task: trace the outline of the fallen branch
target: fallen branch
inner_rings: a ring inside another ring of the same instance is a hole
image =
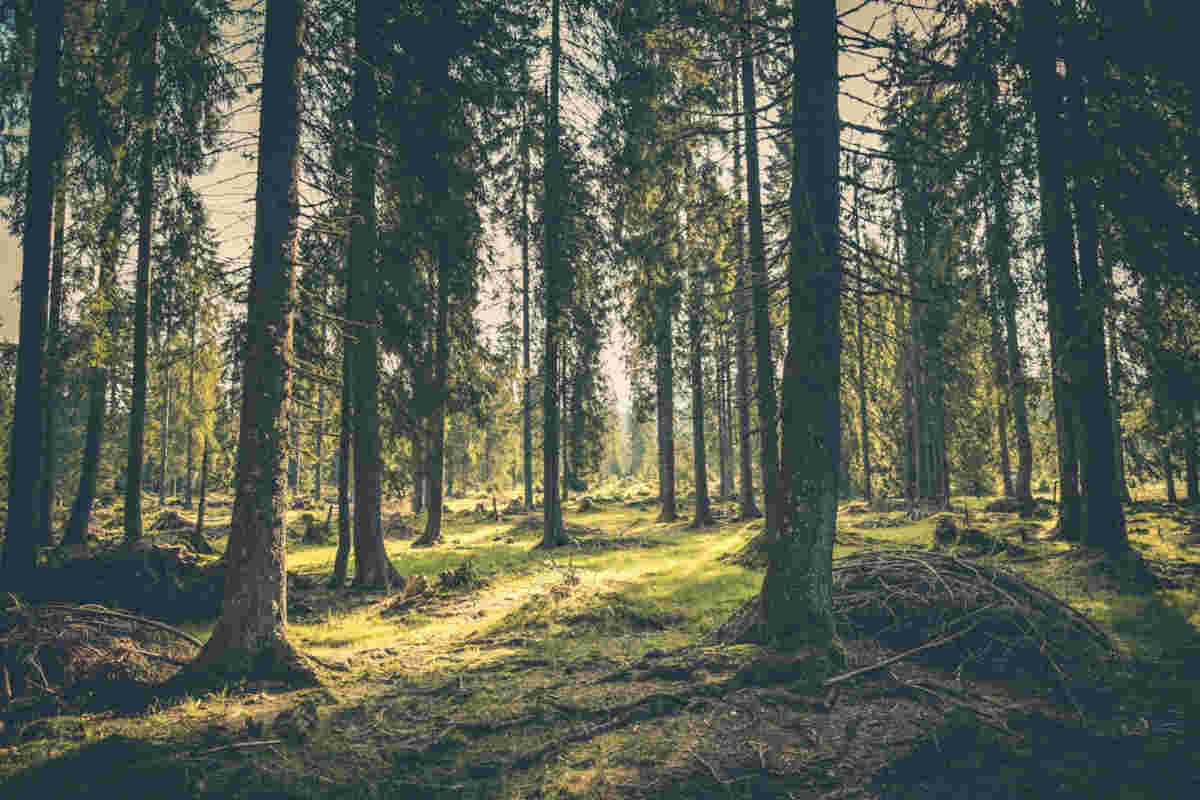
[[[281,744],[283,740],[279,739],[273,739],[271,740],[255,740],[228,744],[215,747],[195,754],[192,758],[196,758],[220,752]]]
[[[203,648],[204,643],[195,637],[188,633],[165,623],[124,612],[117,611],[94,605],[86,605],[76,606],[52,603],[46,603],[43,608],[69,613],[82,613],[96,616],[109,617],[138,623],[173,634],[193,644],[198,648]]]
[[[894,655],[873,664],[863,667],[826,679],[822,685],[831,686],[857,676],[878,670],[889,666],[919,652],[943,645],[972,631],[979,623],[977,622],[969,626],[953,633],[942,636],[918,646]],[[979,613],[993,606],[989,605],[971,613]]]

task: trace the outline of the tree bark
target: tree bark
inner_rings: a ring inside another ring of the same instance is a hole
[[[348,570],[348,561],[352,543],[350,503],[350,488],[352,425],[353,412],[352,403],[352,358],[349,341],[344,340],[344,354],[342,364],[342,381],[338,459],[338,540],[334,565],[329,584],[330,588],[340,588],[344,586]]]
[[[1072,418],[1080,400],[1079,369],[1076,364],[1080,334],[1079,309],[1079,292],[1071,231],[1071,217],[1063,163],[1067,154],[1062,132],[1062,103],[1058,88],[1056,35],[1058,28],[1054,11],[1048,0],[1023,0],[1026,41],[1038,151],[1037,160],[1041,191],[1041,219],[1046,255],[1046,293],[1049,310],[1056,408],[1062,416],[1060,454],[1060,501],[1059,532],[1066,540],[1079,541],[1083,535],[1080,498],[1078,492],[1078,456],[1074,440],[1078,427]]]
[[[377,255],[377,214],[375,205],[377,160],[377,70],[383,53],[379,39],[382,22],[379,5],[369,0],[359,0],[355,3],[357,56],[355,60],[352,111],[356,142],[353,171],[354,192],[350,246],[350,263],[353,288],[351,295],[352,318],[357,324],[353,372],[354,466],[354,518],[355,586],[388,589],[395,574],[383,543],[381,524],[381,449],[378,398],[378,332],[377,317],[379,282]]]
[[[872,470],[866,377],[865,337],[865,300],[862,265],[862,255],[856,257],[856,345],[859,410],[860,443],[863,468],[863,487],[865,500],[869,503],[873,501]],[[857,180],[853,190],[853,202],[852,216],[853,234],[856,244],[860,243],[858,184]]]
[[[1166,485],[1167,497],[1167,503],[1174,504],[1178,502],[1174,471],[1169,444],[1165,443],[1161,446],[1160,455]]]
[[[1010,384],[1008,378],[1008,363],[1007,352],[1002,339],[1000,315],[997,293],[993,290],[987,300],[989,308],[991,354],[997,397],[997,436],[1000,454],[1000,464],[1004,497],[1014,497],[1015,493],[1009,448]]]
[[[141,135],[138,196],[139,227],[134,311],[134,358],[124,514],[124,535],[127,545],[135,542],[143,536],[142,497],[147,380],[149,283],[154,194],[154,159],[155,98],[158,69],[156,50],[162,0],[149,0],[143,23],[140,75],[142,95],[141,122],[145,126]]]
[[[1195,419],[1196,411],[1196,403],[1194,398],[1185,404],[1184,409],[1185,416],[1183,441],[1184,447],[1185,475],[1188,503],[1195,506],[1200,502],[1200,471],[1197,464],[1197,435]]]
[[[203,536],[206,511],[206,505],[210,458],[210,443],[209,436],[204,434],[204,447],[202,452],[198,504],[195,532],[196,536]]]
[[[197,357],[195,340],[196,326],[196,311],[192,310],[189,331],[189,361],[188,384],[188,421],[186,433],[186,460],[184,490],[184,508],[188,509],[192,508],[192,491],[194,463],[194,447],[196,407],[195,390],[195,362]]]
[[[313,498],[318,503],[323,503],[323,483],[324,449],[323,445],[325,432],[324,428],[325,414],[325,386],[322,381],[317,387],[317,419],[315,424],[313,476]],[[324,333],[323,328],[321,335],[324,341]]]
[[[159,507],[165,506],[169,489],[169,481],[167,465],[169,454],[170,414],[171,388],[170,383],[169,360],[167,353],[169,345],[169,333],[167,333],[161,350],[163,362],[162,375],[162,391],[163,395],[160,437],[160,459],[158,481]]]
[[[690,366],[692,390],[692,430],[694,463],[695,507],[694,516],[690,527],[697,528],[714,525],[708,492],[708,482],[706,458],[703,353],[703,299],[705,286],[703,269],[698,266],[692,271],[688,320],[690,352]]]
[[[1099,232],[1094,166],[1098,151],[1090,130],[1088,99],[1088,82],[1099,74],[1087,56],[1091,43],[1081,39],[1075,42],[1076,61],[1067,65],[1072,91],[1069,117],[1072,137],[1074,188],[1078,237],[1080,283],[1078,351],[1071,360],[1076,372],[1074,379],[1086,441],[1084,472],[1084,542],[1117,556],[1129,549],[1123,506],[1116,492],[1116,461],[1105,343],[1104,323],[1108,291],[1101,274],[1098,254]],[[1102,398],[1104,402],[1083,402],[1087,398]]]
[[[761,594],[768,641],[828,649],[835,633],[832,606],[832,557],[836,526],[841,440],[840,385],[841,334],[840,317],[841,270],[839,244],[837,16],[835,0],[824,0],[818,12],[810,5],[793,4],[791,39],[793,55],[792,107],[791,246],[788,274],[789,321],[782,424],[784,440],[779,529],[768,528],[768,563]]]
[[[770,537],[777,531],[779,511],[778,480],[779,466],[777,424],[778,415],[770,337],[769,297],[763,225],[758,150],[756,96],[753,54],[754,40],[749,0],[740,0],[743,19],[741,66],[742,72],[742,90],[745,120],[750,272],[753,312],[761,450],[761,475],[763,487],[765,514],[765,529]]]
[[[544,254],[545,318],[543,416],[544,435],[543,440],[544,463],[543,478],[544,504],[542,548],[553,548],[567,544],[569,540],[565,532],[559,486],[560,415],[559,406],[559,338],[565,322],[564,309],[569,278],[569,266],[563,262],[562,233],[565,199],[561,146],[560,106],[561,38],[559,0],[552,0],[550,80],[550,98],[545,145],[545,245]]]
[[[31,584],[36,567],[38,533],[34,526],[37,488],[41,478],[41,397],[42,349],[45,324],[43,312],[49,287],[51,220],[55,160],[60,156],[62,137],[62,115],[57,88],[61,40],[64,23],[64,3],[59,0],[47,0],[36,5],[36,63],[32,87],[26,217],[22,243],[23,255],[18,357],[11,450],[14,469],[10,469],[7,530],[0,566],[0,584],[11,591],[21,591]]]
[[[226,575],[221,617],[195,662],[197,668],[234,675],[270,676],[298,683],[316,683],[315,673],[287,638],[286,556],[283,500],[286,416],[291,397],[294,311],[298,299],[294,258],[298,215],[299,87],[304,16],[301,0],[273,0],[267,5],[256,198],[255,240],[250,283],[236,492],[231,533],[226,558]]]
[[[678,518],[676,500],[674,429],[674,373],[672,324],[673,288],[669,286],[655,288],[655,306],[656,388],[658,415],[658,438],[661,482],[659,522],[673,522]]]
[[[446,432],[447,374],[449,358],[449,333],[448,329],[450,280],[454,267],[450,262],[449,230],[442,230],[439,234],[439,268],[433,391],[436,401],[428,428],[429,461],[427,474],[428,488],[428,511],[425,532],[411,545],[415,547],[432,546],[442,541],[441,526],[444,509],[445,447]]]
[[[529,98],[527,93],[523,106],[523,122],[521,144],[521,189],[522,195],[521,226],[522,300],[522,342],[523,364],[522,395],[522,417],[523,421],[522,438],[524,505],[527,512],[533,508],[532,380],[530,350],[530,297],[529,220],[528,203],[530,191],[530,136],[528,114]]]
[[[53,509],[56,490],[57,401],[62,379],[62,331],[63,272],[65,249],[65,228],[66,196],[65,173],[66,156],[64,143],[64,154],[58,159],[55,193],[53,250],[49,302],[48,327],[46,337],[46,386],[44,394],[43,471],[40,486],[38,540],[43,547],[52,544],[53,528]]]

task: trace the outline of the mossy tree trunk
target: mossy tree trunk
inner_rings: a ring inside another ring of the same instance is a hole
[[[840,321],[841,268],[839,246],[837,15],[835,0],[825,0],[818,8],[793,4],[791,40],[793,53],[792,96],[805,101],[792,104],[791,247],[788,272],[788,343],[783,392],[783,464],[778,528],[767,527],[767,570],[761,593],[767,641],[821,648],[830,646],[834,633],[832,606],[832,556],[836,526],[841,440],[840,387],[841,334]]]
[[[304,15],[302,0],[269,0],[266,15],[254,243],[249,293],[236,492],[226,562],[226,575],[221,617],[194,666],[227,674],[280,677],[300,683],[313,683],[316,674],[287,639],[286,555],[283,505],[286,449],[286,418],[292,390],[293,330],[297,291],[294,259],[298,216],[299,88]]]

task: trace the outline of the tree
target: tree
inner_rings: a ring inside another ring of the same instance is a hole
[[[830,646],[834,635],[832,604],[832,557],[836,526],[841,439],[840,388],[841,331],[840,320],[841,267],[839,245],[837,14],[835,0],[826,0],[817,11],[794,3],[791,21],[792,69],[792,117],[791,247],[788,270],[788,343],[783,392],[783,458],[778,528],[767,527],[767,570],[761,594],[767,640],[823,648]]]
[[[36,493],[41,477],[40,445],[42,428],[40,395],[45,321],[42,310],[49,290],[51,206],[55,183],[54,166],[62,151],[62,114],[58,99],[59,45],[64,29],[64,3],[60,0],[47,0],[36,5],[36,65],[32,87],[26,217],[22,244],[24,256],[21,287],[21,311],[11,453],[23,459],[23,467],[9,473],[8,519],[4,549],[0,562],[0,581],[18,592],[29,585],[36,567],[37,531],[34,524]]]
[[[564,301],[569,292],[570,266],[562,257],[562,233],[564,205],[562,156],[561,152],[560,93],[562,52],[560,25],[560,0],[552,0],[551,17],[550,99],[546,122],[544,194],[544,265],[545,327],[543,357],[543,458],[544,526],[539,547],[550,548],[565,545],[568,541],[564,526],[559,484],[560,426],[559,399],[559,364],[560,330],[564,324]]]
[[[124,533],[126,543],[133,543],[142,537],[142,475],[146,405],[148,325],[150,280],[150,249],[154,206],[155,120],[155,99],[158,65],[156,52],[162,0],[149,0],[141,24],[139,73],[141,89],[143,131],[139,145],[140,152],[137,205],[139,224],[134,319],[134,371],[124,509]]]
[[[286,418],[292,387],[293,316],[296,303],[294,251],[298,210],[299,90],[304,13],[302,0],[270,0],[266,14],[254,243],[247,317],[247,330],[235,502],[226,559],[226,574],[221,617],[195,662],[196,667],[229,673],[280,676],[300,682],[315,682],[315,673],[286,637],[287,617],[284,520],[283,515]]]
[[[750,390],[751,376],[749,341],[752,319],[750,311],[748,267],[745,251],[745,225],[742,213],[741,194],[742,190],[741,157],[743,146],[740,133],[740,62],[732,69],[732,90],[733,124],[732,146],[734,162],[733,183],[738,210],[733,221],[736,256],[736,286],[734,295],[737,301],[733,316],[736,329],[735,348],[737,367],[736,385],[739,439],[739,518],[746,521],[762,515],[755,503],[752,460],[751,398]]]
[[[377,71],[384,50],[379,39],[383,20],[377,4],[366,0],[355,0],[356,52],[352,112],[356,140],[353,170],[353,203],[349,250],[350,284],[350,318],[357,324],[354,332],[357,342],[346,350],[352,359],[355,478],[354,543],[356,569],[355,586],[388,588],[394,574],[383,543],[380,514],[382,468],[378,402],[379,375],[377,346],[379,281],[377,252],[376,177],[377,121]]]
[[[760,455],[765,514],[765,527],[769,537],[777,531],[779,507],[778,482],[779,465],[778,452],[777,404],[774,375],[774,364],[771,353],[767,265],[766,260],[758,151],[757,108],[754,56],[755,40],[749,0],[741,0],[743,27],[741,46],[742,103],[745,122],[745,139],[749,240],[749,265],[754,331],[758,402],[761,446]]]

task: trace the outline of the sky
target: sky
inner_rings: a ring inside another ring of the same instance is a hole
[[[221,244],[219,254],[230,266],[247,263],[249,259],[254,212],[255,148],[258,117],[255,97],[241,97],[230,113],[231,141],[238,143],[220,157],[213,172],[195,179],[194,187],[206,200],[211,223]],[[0,341],[16,341],[19,321],[19,295],[16,290],[21,268],[21,243],[11,236],[6,225],[0,227]],[[870,28],[876,20],[876,33],[885,33],[887,22],[878,20],[887,13],[887,4],[881,2],[861,3],[857,0],[838,0],[839,11],[860,7],[845,20],[857,28]],[[840,110],[843,120],[862,122],[869,110],[853,97],[871,97],[872,88],[859,77],[843,80]],[[628,397],[628,382],[617,347],[613,344],[605,355],[606,370],[613,378],[619,403],[624,406]],[[502,320],[504,304],[494,302],[486,295],[482,300],[480,316],[485,328],[492,328]],[[519,251],[509,242],[497,239],[498,264],[501,269],[519,268]],[[871,67],[861,56],[843,53],[838,64],[842,76],[858,75]]]

